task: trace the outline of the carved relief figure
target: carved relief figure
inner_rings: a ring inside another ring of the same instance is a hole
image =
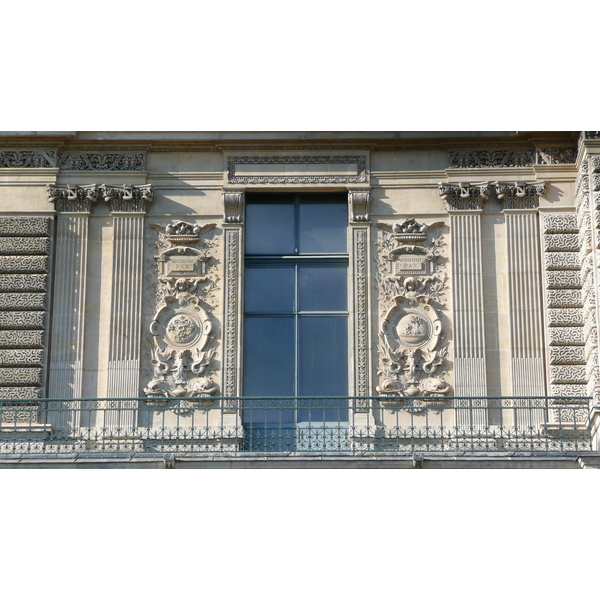
[[[379,370],[380,382],[376,389],[380,394],[390,398],[381,403],[393,405],[401,403],[403,397],[429,397],[438,399],[452,389],[445,379],[446,373],[442,370],[447,354],[447,343],[444,338],[441,320],[437,311],[443,304],[443,293],[445,282],[440,263],[440,249],[443,244],[443,236],[433,237],[429,233],[441,226],[443,221],[431,224],[419,223],[414,219],[407,219],[401,223],[392,225],[380,224],[379,255],[378,283],[380,300],[383,311],[379,333]]]
[[[215,286],[215,281],[210,277],[208,264],[212,257],[208,254],[206,241],[201,239],[200,234],[214,228],[214,224],[201,226],[181,221],[167,226],[153,225],[159,232],[157,263],[158,275],[157,309],[150,327],[154,346],[151,357],[153,376],[144,391],[149,396],[155,398],[176,397],[194,399],[207,398],[218,392],[219,388],[211,379],[211,368],[215,353],[213,334],[214,330],[212,318],[205,308],[207,292]]]

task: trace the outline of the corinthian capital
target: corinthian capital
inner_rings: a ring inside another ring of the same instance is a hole
[[[539,198],[544,195],[546,187],[546,182],[535,182],[531,183],[525,182],[516,182],[512,183],[502,182],[496,182],[495,185],[497,197],[503,209],[531,209],[539,207]]]
[[[438,190],[441,197],[445,202],[447,211],[460,210],[481,210],[485,201],[489,198],[490,186],[489,182],[477,183],[442,183],[438,183]]]
[[[108,203],[111,213],[131,212],[138,213],[145,213],[149,205],[153,199],[153,192],[151,184],[141,185],[135,185],[127,184],[120,186],[111,186],[103,184],[99,188],[105,201]]]
[[[97,201],[97,184],[79,186],[70,184],[65,186],[48,185],[47,189],[49,201],[54,203],[55,210],[58,212],[91,212],[92,207]]]

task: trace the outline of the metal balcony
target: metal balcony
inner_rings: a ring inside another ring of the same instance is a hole
[[[534,398],[422,398],[400,399],[387,397],[287,398],[245,398],[153,399],[146,398],[65,400],[51,399],[25,401],[0,400],[0,456],[7,458],[17,456],[149,456],[248,455],[263,454],[267,457],[279,453],[303,455],[395,455],[435,454],[462,456],[468,455],[559,456],[592,452],[589,399],[548,397]]]

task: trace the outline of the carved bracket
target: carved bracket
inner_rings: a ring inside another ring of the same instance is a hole
[[[351,211],[351,222],[369,222],[370,192],[371,191],[363,189],[348,189],[349,199],[349,203]]]
[[[241,223],[244,209],[245,198],[245,194],[243,190],[228,190],[223,192],[224,220],[227,223],[233,223],[237,224]]]

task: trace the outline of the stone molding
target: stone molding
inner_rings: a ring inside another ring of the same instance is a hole
[[[539,198],[544,195],[546,188],[546,182],[535,182],[531,183],[525,182],[517,182],[511,183],[498,181],[494,183],[497,197],[501,205],[503,210],[513,210],[534,209],[539,206]]]
[[[227,161],[227,182],[231,184],[260,185],[326,184],[338,184],[369,183],[369,178],[367,168],[367,157],[363,155],[273,155],[271,156],[230,156]],[[337,164],[356,165],[356,174],[333,175],[329,174],[319,174],[291,175],[270,173],[266,172],[256,175],[243,175],[237,173],[237,165],[287,165],[291,167],[318,168],[319,164],[327,167]]]
[[[138,185],[125,184],[120,186],[114,186],[103,184],[98,188],[104,200],[108,203],[111,213],[140,213],[145,214],[153,198],[152,184]]]
[[[75,185],[69,184],[64,186],[48,185],[47,189],[49,201],[54,203],[55,210],[59,213],[66,212],[71,212],[90,213],[97,200],[98,194],[98,189],[96,184],[88,185]]]
[[[446,211],[469,210],[481,210],[485,201],[489,198],[490,190],[490,182],[485,182],[476,184],[466,183],[456,183],[458,184],[440,182],[438,185],[438,190],[441,197],[445,203]]]
[[[60,154],[58,160],[58,165],[61,170],[66,171],[146,171],[145,152],[97,152],[67,151]]]
[[[371,197],[370,190],[360,189],[348,189],[348,201],[350,209],[350,218],[351,222],[360,223],[369,222],[369,212]]]
[[[54,150],[44,150],[40,149],[36,150],[4,149],[0,149],[0,168],[57,168],[57,152]]]
[[[223,354],[223,392],[226,397],[240,396],[240,384],[241,338],[239,329],[241,325],[241,317],[240,313],[242,300],[241,271],[242,267],[243,227],[224,227],[225,244],[224,269],[224,293]]]
[[[223,192],[224,222],[230,224],[238,224],[242,223],[245,203],[245,194],[244,190],[224,190]]]

